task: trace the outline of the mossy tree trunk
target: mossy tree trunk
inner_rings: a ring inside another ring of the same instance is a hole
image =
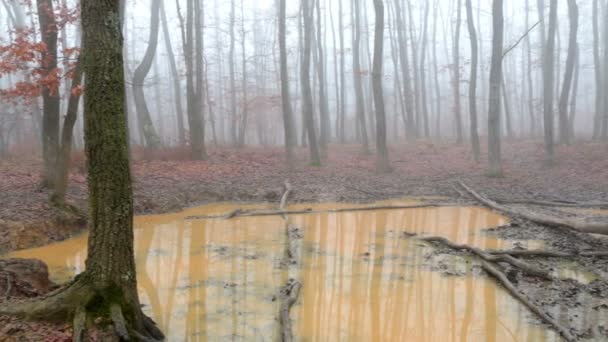
[[[85,147],[87,157],[89,197],[89,227],[88,252],[85,271],[65,287],[40,300],[28,301],[18,304],[0,306],[0,314],[10,314],[32,319],[40,319],[60,321],[74,318],[74,341],[81,341],[88,315],[90,325],[102,316],[102,322],[111,321],[118,336],[123,340],[140,340],[151,341],[163,339],[163,335],[151,319],[145,316],[141,310],[138,296],[134,255],[132,182],[129,161],[127,118],[125,111],[125,88],[123,62],[123,40],[119,12],[120,0],[81,0],[84,51],[83,66],[87,86],[84,97]]]

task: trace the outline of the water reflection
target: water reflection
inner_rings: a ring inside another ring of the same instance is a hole
[[[330,213],[290,216],[290,224],[302,229],[300,278],[304,284],[299,303],[293,309],[294,327],[298,340],[305,341],[450,341],[554,340],[556,335],[542,328],[528,324],[528,312],[487,279],[470,275],[459,277],[445,277],[429,268],[428,248],[414,240],[403,238],[402,231],[444,236],[455,242],[472,244],[484,248],[506,248],[510,244],[485,235],[479,230],[507,223],[504,218],[484,209],[451,207],[393,211]],[[284,221],[279,217],[252,217],[227,220],[185,220],[185,216],[229,212],[235,205],[221,204],[192,209],[178,214],[140,217],[135,219],[136,256],[140,294],[146,310],[166,332],[169,341],[271,340],[276,336],[277,290],[291,275],[279,265],[284,252]],[[82,270],[86,253],[86,235],[57,244],[16,253],[14,257],[36,257],[47,261],[54,279],[65,280]],[[443,262],[456,268],[468,270],[462,258],[448,257]],[[315,209],[338,207],[338,204],[313,205]]]

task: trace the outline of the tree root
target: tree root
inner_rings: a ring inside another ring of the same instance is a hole
[[[84,307],[80,306],[76,311],[73,322],[73,342],[83,342],[86,320],[86,311]]]
[[[0,315],[15,316],[27,320],[73,321],[73,341],[82,341],[86,329],[87,307],[96,298],[101,296],[99,292],[82,279],[82,275],[67,286],[50,293],[46,297],[32,299],[17,303],[5,303],[0,306]],[[109,317],[112,321],[116,335],[123,341],[130,341],[132,336],[139,341],[162,341],[165,337],[152,320],[139,311],[134,312],[134,322],[125,319],[121,306],[112,302],[109,306]],[[96,310],[104,304],[96,303]]]
[[[563,227],[586,233],[591,233],[604,235],[608,235],[608,222],[589,222],[585,220],[566,218],[568,219],[561,219],[546,215],[535,213],[525,210],[521,210],[502,205],[479,194],[471,188],[461,181],[459,181],[460,186],[464,189],[477,200],[483,204],[495,210],[503,212],[515,216],[519,216],[536,223],[556,227]]]
[[[508,254],[503,254],[493,255],[478,248],[467,245],[461,245],[455,244],[443,237],[422,237],[418,239],[423,241],[440,243],[450,248],[458,250],[467,250],[484,260],[489,262],[498,263],[500,262],[507,263],[519,269],[528,275],[541,278],[548,280],[552,280],[553,278],[549,273],[535,267],[523,261],[519,260]]]
[[[519,301],[526,306],[543,321],[553,327],[566,341],[573,342],[577,340],[569,331],[552,318],[539,307],[533,303],[521,293],[516,288],[508,279],[504,273],[488,262],[482,261],[482,268],[506,288],[509,293]]]
[[[456,206],[460,206],[458,204],[450,203],[440,204],[442,203],[433,203],[431,204],[410,205],[394,206],[380,206],[358,207],[334,209],[322,210],[313,210],[309,208],[301,210],[250,210],[236,209],[228,214],[220,215],[209,215],[189,216],[185,218],[188,220],[211,219],[228,219],[236,217],[270,216],[280,216],[294,214],[307,214],[330,213],[352,212],[361,211],[388,210],[413,209],[430,208]]]
[[[9,272],[7,272],[5,273],[6,281],[6,290],[4,295],[6,300],[7,300],[11,297],[10,296],[12,289],[12,283],[11,276]]]
[[[291,278],[286,285],[281,289],[280,294],[280,302],[281,300],[279,315],[279,321],[281,332],[281,342],[293,342],[293,335],[290,316],[290,311],[292,307],[296,302],[298,298],[301,287],[301,283]]]

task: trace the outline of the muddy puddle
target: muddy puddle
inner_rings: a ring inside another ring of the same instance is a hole
[[[455,256],[442,256],[441,264],[460,271],[461,276],[445,276],[430,264],[432,248],[406,236],[403,232],[443,236],[457,243],[466,243],[487,249],[512,248],[514,243],[529,248],[542,247],[537,241],[504,241],[484,234],[481,230],[509,223],[505,218],[485,209],[470,207],[452,207],[290,215],[290,223],[300,229],[300,265],[295,271],[281,266],[285,248],[285,222],[278,216],[188,220],[188,216],[227,213],[242,205],[216,204],[187,210],[178,214],[136,217],[135,222],[136,254],[140,296],[145,310],[165,331],[168,341],[272,341],[277,336],[278,290],[291,277],[297,277],[303,284],[300,299],[292,311],[295,335],[299,341],[550,341],[559,339],[553,332],[533,323],[527,310],[486,277],[471,274],[466,258]],[[86,235],[40,248],[13,253],[11,257],[39,258],[48,263],[53,280],[64,281],[82,271],[86,255]],[[293,205],[290,209],[312,208],[318,210],[348,206],[344,204]],[[392,201],[381,204],[402,205],[409,201]],[[270,204],[246,208],[271,208]]]

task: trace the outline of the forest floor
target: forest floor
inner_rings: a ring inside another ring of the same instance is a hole
[[[143,160],[141,151],[134,150],[133,175],[136,214],[163,213],[207,203],[221,201],[278,202],[283,190],[283,182],[288,179],[295,190],[289,200],[297,202],[371,202],[384,199],[423,196],[439,196],[470,204],[474,202],[457,189],[457,181],[462,180],[478,192],[494,200],[509,201],[526,200],[592,202],[608,202],[608,146],[599,144],[581,143],[557,148],[555,167],[543,167],[543,146],[541,141],[507,142],[503,147],[504,177],[489,177],[485,175],[485,156],[479,164],[473,161],[468,145],[456,145],[425,143],[395,146],[390,149],[393,172],[382,175],[375,174],[375,156],[361,154],[358,146],[331,146],[323,166],[310,166],[307,161],[307,149],[298,149],[295,165],[290,168],[286,166],[281,148],[270,147],[241,149],[210,147],[208,161],[188,161],[186,150],[170,150],[155,152],[151,159]],[[87,219],[59,212],[48,204],[49,193],[39,188],[41,164],[39,157],[23,158],[24,153],[16,153],[14,157],[0,162],[0,253],[42,245],[65,239],[85,229]],[[593,326],[579,322],[581,317],[588,314],[587,303],[593,303],[591,310],[602,311],[598,314],[608,317],[608,258],[579,258],[575,260],[584,269],[601,276],[588,284],[572,281],[559,281],[550,285],[528,278],[519,279],[518,287],[530,296],[545,310],[560,304],[569,308],[570,330],[584,339],[608,338],[608,324],[604,323]],[[489,232],[505,238],[542,240],[547,249],[561,251],[608,250],[608,239],[539,225],[514,217],[511,224]],[[74,155],[67,200],[86,213],[87,194],[83,155]],[[0,335],[0,340],[31,340],[20,322],[0,316],[0,328]],[[555,216],[608,216],[608,212],[560,210],[556,208],[537,207],[533,209]],[[51,330],[59,336],[68,336],[69,327],[43,326],[32,327],[42,336]],[[564,261],[553,258],[528,260],[542,268],[556,268]]]

